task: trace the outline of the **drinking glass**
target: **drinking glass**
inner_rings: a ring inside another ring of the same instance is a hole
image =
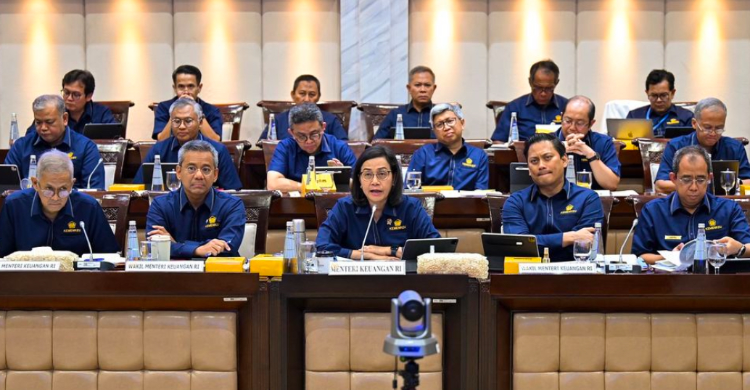
[[[574,257],[577,262],[585,262],[590,259],[592,252],[592,246],[593,240],[576,240],[574,244]]]
[[[585,171],[577,172],[576,177],[577,185],[581,187],[589,188],[590,189],[592,185],[592,172],[583,170]]]
[[[420,188],[421,188],[421,178],[422,174],[421,171],[409,171],[406,176],[407,182],[407,188],[412,191],[416,190]]]
[[[147,261],[151,261],[156,260],[155,255],[156,244],[151,241],[140,241],[141,246],[140,251],[141,255],[140,260]]]
[[[736,172],[731,170],[721,171],[721,186],[725,191],[725,195],[728,195],[728,192],[733,189],[736,183]]]
[[[176,171],[172,170],[172,171],[167,172],[167,184],[170,191],[175,191],[179,189],[181,185],[181,183],[177,175]]]
[[[301,244],[303,259],[297,263],[303,268],[300,271],[300,273],[313,274],[318,274],[318,264],[316,256],[316,246],[315,242],[311,241],[306,241]]]
[[[709,263],[713,266],[715,270],[715,274],[719,275],[719,268],[724,265],[726,261],[727,253],[727,246],[723,243],[713,242],[709,243],[708,250],[708,257]]]

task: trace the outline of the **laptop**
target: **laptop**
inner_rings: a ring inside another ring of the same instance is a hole
[[[694,132],[694,128],[690,126],[675,126],[671,127],[665,127],[665,133],[664,137],[670,139],[675,138],[681,136],[690,134]]]
[[[153,173],[154,163],[143,163],[142,168],[143,178],[146,191],[151,189]],[[167,174],[169,171],[176,170],[177,163],[171,163],[161,162],[162,178],[164,186],[164,191],[168,191],[167,182]]]
[[[417,256],[427,253],[430,253],[431,246],[434,246],[434,253],[455,253],[458,242],[458,238],[430,238],[428,239],[408,239],[404,245],[402,252],[402,258],[406,263],[406,273],[415,273],[417,269]]]
[[[737,180],[739,171],[739,160],[714,160],[711,162],[713,175],[713,181],[712,186],[714,194],[719,195],[725,195],[725,192],[721,185],[722,182],[721,177],[721,172],[726,171],[733,171],[735,174],[735,181]],[[736,184],[729,192],[729,195],[738,194],[738,188]]]
[[[629,119],[607,118],[607,124],[608,134],[612,137],[619,140],[633,140],[639,138],[654,138],[652,121],[647,119]]]
[[[510,175],[509,179],[510,187],[510,193],[518,192],[528,187],[533,184],[532,178],[530,177],[529,172],[528,163],[521,163],[515,162],[510,164]]]
[[[19,170],[15,164],[0,164],[0,194],[8,190],[21,190],[21,179]]]
[[[122,123],[101,124],[89,123],[84,126],[83,135],[90,139],[119,139],[125,137],[125,128]]]
[[[404,127],[404,139],[432,139],[432,129],[429,127]],[[393,139],[395,138],[395,127],[391,127],[388,132],[388,138]]]
[[[492,272],[503,272],[505,257],[539,257],[539,254],[536,237],[532,235],[500,234],[498,233],[482,233],[482,242],[484,251],[489,263],[489,270]]]
[[[331,173],[333,176],[333,180],[336,186],[336,192],[350,192],[350,183],[352,172],[352,167],[348,166],[321,166],[319,167],[315,167],[317,173]]]

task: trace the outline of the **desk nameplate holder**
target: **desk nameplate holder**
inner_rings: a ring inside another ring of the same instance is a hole
[[[519,263],[519,274],[589,274],[597,274],[597,268],[596,264],[590,263],[578,263],[567,262],[563,263]]]
[[[60,271],[60,261],[0,261],[0,272],[14,272],[21,271],[25,272],[30,271]]]
[[[205,263],[201,261],[127,261],[125,264],[125,272],[166,272],[170,273],[181,272],[190,272],[188,273],[204,272],[205,267]]]
[[[353,275],[406,275],[406,270],[405,261],[341,261],[337,262],[331,262],[328,275],[332,276]]]
[[[82,260],[73,262],[74,270],[79,271],[109,271],[115,269],[115,264],[105,261],[89,261]]]

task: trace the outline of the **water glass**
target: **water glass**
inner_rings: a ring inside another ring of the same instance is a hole
[[[583,170],[585,171],[577,172],[576,177],[577,185],[581,187],[589,188],[590,189],[592,185],[592,172]]]
[[[172,171],[167,172],[167,184],[170,191],[175,191],[179,189],[181,185],[181,183],[177,175],[176,171],[172,170]]]
[[[140,241],[140,251],[141,255],[140,260],[147,261],[152,261],[156,260],[154,257],[155,248],[156,248],[155,244],[151,241]]]
[[[302,257],[301,261],[298,261],[298,266],[302,268],[299,273],[314,274],[318,274],[318,263],[316,257],[316,246],[315,242],[311,241],[304,241],[301,245],[301,249]]]
[[[720,182],[721,186],[725,191],[725,195],[728,195],[728,192],[733,189],[736,184],[736,172],[731,170],[721,171],[721,177]]]
[[[708,258],[710,265],[714,267],[715,274],[719,275],[719,268],[724,265],[726,261],[727,253],[727,247],[725,243],[713,242],[708,244]]]
[[[114,184],[115,179],[115,175],[117,166],[115,162],[104,162],[103,165],[105,173],[105,185],[104,189],[107,190]]]
[[[413,191],[421,188],[421,181],[422,171],[408,171],[406,177],[406,184],[408,189]]]
[[[591,240],[576,240],[574,243],[574,257],[577,262],[587,262],[591,257],[592,253],[593,241]]]

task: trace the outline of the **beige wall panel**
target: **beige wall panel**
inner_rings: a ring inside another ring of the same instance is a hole
[[[88,69],[97,77],[97,86],[95,100],[132,100],[137,104],[131,108],[128,129],[128,138],[135,140],[143,140],[150,139],[153,128],[153,112],[147,108],[151,102],[166,100],[173,96],[171,74],[173,67],[173,21],[171,0],[138,0],[122,1],[100,0],[86,0],[86,54]]]
[[[489,0],[489,100],[510,101],[531,91],[528,82],[529,69],[533,63],[546,58],[553,59],[560,69],[560,82],[555,92],[567,97],[575,95],[576,79],[576,0]],[[494,130],[495,122],[491,117],[488,125]]]
[[[410,42],[409,59],[409,66],[424,65],[431,67],[436,74],[436,83],[438,87],[433,98],[434,102],[456,101],[462,104],[467,123],[464,138],[489,138],[490,132],[487,125],[490,112],[486,107],[488,82],[487,65],[488,56],[487,43],[488,16],[487,9],[487,1],[473,0],[412,0],[410,4],[409,37]]]
[[[598,107],[596,120],[601,120],[605,103],[611,100],[623,99],[646,100],[643,84],[647,75],[652,69],[664,67],[664,0],[578,0],[578,25],[577,80],[576,93],[590,97]]]
[[[679,101],[692,101],[711,96],[719,98],[727,104],[729,113],[726,126],[728,135],[750,137],[750,126],[747,122],[745,112],[750,103],[750,75],[747,71],[750,65],[750,26],[747,22],[750,18],[750,1],[690,1],[668,0],[666,18],[666,68],[675,73],[677,94],[675,99]]]
[[[8,142],[11,114],[18,113],[20,131],[22,135],[33,120],[31,105],[34,98],[42,94],[58,94],[61,88],[61,81],[64,74],[71,69],[85,67],[83,0],[38,0],[34,1],[12,0],[2,0],[0,4],[0,91],[0,148],[8,148]]]
[[[260,134],[261,112],[254,104],[262,98],[261,13],[261,0],[230,0],[220,1],[187,0],[174,2],[174,52],[175,66],[190,64],[200,67],[203,75],[203,87],[201,97],[211,103],[247,102],[252,108],[244,113],[242,133],[239,138],[256,140]]]

